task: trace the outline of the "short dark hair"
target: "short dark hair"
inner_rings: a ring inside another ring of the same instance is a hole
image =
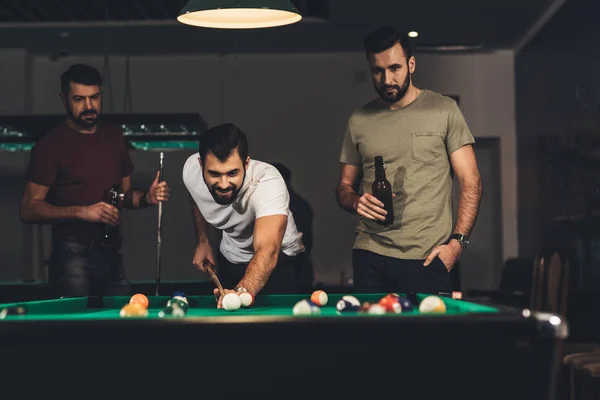
[[[102,86],[102,79],[100,73],[95,68],[85,64],[73,64],[61,76],[61,89],[64,94],[69,93],[70,89],[70,83],[72,82],[84,85],[93,86],[95,85]]]
[[[412,55],[410,39],[409,38],[405,31],[397,27],[386,26],[376,29],[368,34],[363,43],[367,56],[371,53],[379,53],[389,49],[397,43],[400,43],[406,56],[406,61],[410,59]]]
[[[216,156],[221,162],[225,162],[236,148],[241,158],[244,163],[248,156],[248,143],[245,134],[235,125],[231,123],[227,123],[213,127],[205,132],[199,139],[199,154],[203,163],[209,151]]]

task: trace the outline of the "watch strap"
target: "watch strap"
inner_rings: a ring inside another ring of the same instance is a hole
[[[449,243],[452,239],[456,239],[459,243],[460,245],[463,249],[467,247],[469,243],[469,236],[456,233],[454,234],[452,234],[448,240]]]

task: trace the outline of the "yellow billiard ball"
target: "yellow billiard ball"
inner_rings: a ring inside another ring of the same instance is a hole
[[[419,313],[446,313],[446,305],[440,297],[433,295],[425,297],[420,303],[419,306]]]

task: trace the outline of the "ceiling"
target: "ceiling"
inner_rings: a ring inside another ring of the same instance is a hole
[[[466,46],[479,51],[513,48],[557,0],[422,0],[416,1],[394,0],[292,0],[304,17],[300,23],[284,27],[255,30],[232,31],[191,27],[178,23],[175,18],[187,0],[1,0],[0,4],[0,48],[24,48],[33,53],[46,53],[57,56],[91,53],[131,54],[194,53],[362,51],[362,39],[369,30],[382,25],[395,24],[420,33],[414,41],[417,50],[438,51],[445,46]]]

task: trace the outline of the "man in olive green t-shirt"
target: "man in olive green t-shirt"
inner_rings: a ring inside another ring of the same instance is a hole
[[[449,273],[467,244],[478,212],[482,189],[481,181],[473,148],[474,139],[455,101],[432,91],[419,89],[412,84],[411,76],[415,70],[415,59],[411,54],[407,36],[392,28],[381,28],[371,33],[364,42],[374,86],[380,97],[356,110],[349,119],[340,156],[342,165],[341,178],[336,193],[338,202],[342,208],[360,216],[353,251],[354,284],[356,292],[450,293],[452,289]],[[386,213],[381,202],[371,194],[371,187],[375,178],[374,159],[377,155],[384,159],[386,177],[392,186],[395,221],[390,225],[381,225],[376,221],[385,219]],[[457,221],[453,229],[451,198],[453,180],[451,170],[456,175],[460,184],[460,197]],[[362,177],[362,188],[358,187]]]

